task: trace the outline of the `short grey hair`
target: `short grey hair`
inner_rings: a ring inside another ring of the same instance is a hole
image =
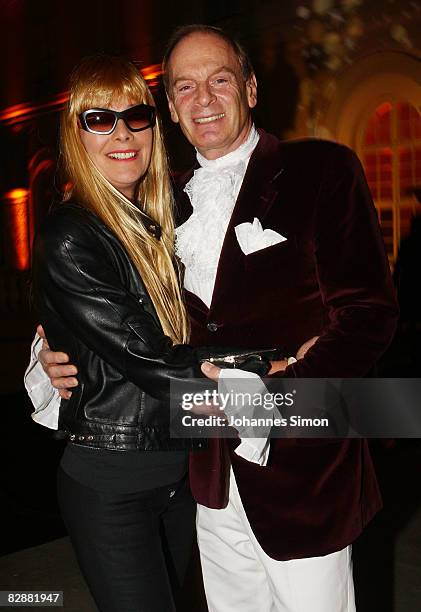
[[[169,81],[167,67],[172,53],[179,42],[190,35],[196,33],[201,33],[213,35],[218,37],[225,41],[233,50],[238,60],[244,81],[246,81],[254,74],[254,70],[248,55],[240,43],[236,39],[220,28],[203,24],[192,24],[180,26],[176,29],[171,36],[167,44],[162,63],[164,88],[169,96]]]

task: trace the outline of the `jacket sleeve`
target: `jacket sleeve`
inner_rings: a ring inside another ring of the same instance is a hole
[[[376,212],[362,167],[356,155],[348,148],[336,145],[326,166],[322,183],[322,191],[316,207],[314,221],[314,258],[319,288],[327,315],[319,340],[308,352],[305,358],[290,366],[279,376],[320,377],[360,377],[366,375],[386,349],[395,331],[398,311],[395,295]]]
[[[129,380],[157,399],[169,399],[170,381],[200,378],[201,374],[194,349],[187,345],[174,345],[135,295],[125,288],[112,261],[112,255],[89,225],[65,215],[52,215],[36,238],[34,245],[33,272],[35,296],[47,337],[56,335],[51,325],[51,319],[58,318],[75,337]]]

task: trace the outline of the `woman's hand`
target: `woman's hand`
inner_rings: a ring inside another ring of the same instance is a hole
[[[223,412],[218,403],[215,401],[210,404],[210,403],[195,404],[191,409],[191,412],[196,415],[203,416],[215,416],[224,418],[225,416]],[[217,383],[221,369],[209,362],[204,362],[201,366],[202,373],[209,378]]]
[[[201,366],[202,373],[208,378],[215,381],[216,382],[218,381],[221,369],[217,366],[216,366],[209,362],[204,362]]]

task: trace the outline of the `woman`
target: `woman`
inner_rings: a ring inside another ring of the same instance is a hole
[[[59,503],[83,573],[100,611],[174,610],[172,589],[181,582],[190,553],[195,509],[186,484],[187,451],[201,442],[170,439],[166,403],[171,381],[201,376],[194,349],[182,345],[188,338],[188,323],[174,266],[172,198],[165,150],[151,92],[135,67],[123,59],[103,56],[85,59],[73,72],[70,85],[70,98],[62,117],[61,154],[70,188],[66,193],[65,200],[45,222],[35,241],[33,274],[36,305],[51,345],[71,353],[80,373],[78,389],[60,407],[59,431],[68,441],[58,474]]]

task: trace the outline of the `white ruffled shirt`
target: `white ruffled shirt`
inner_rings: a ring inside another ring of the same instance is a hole
[[[189,196],[193,212],[187,221],[176,229],[176,252],[185,267],[184,285],[187,290],[195,294],[210,308],[219,259],[228,225],[246,172],[249,160],[259,140],[259,135],[253,125],[246,141],[234,151],[222,157],[212,160],[206,159],[197,151],[197,159],[200,165],[184,189]]]

